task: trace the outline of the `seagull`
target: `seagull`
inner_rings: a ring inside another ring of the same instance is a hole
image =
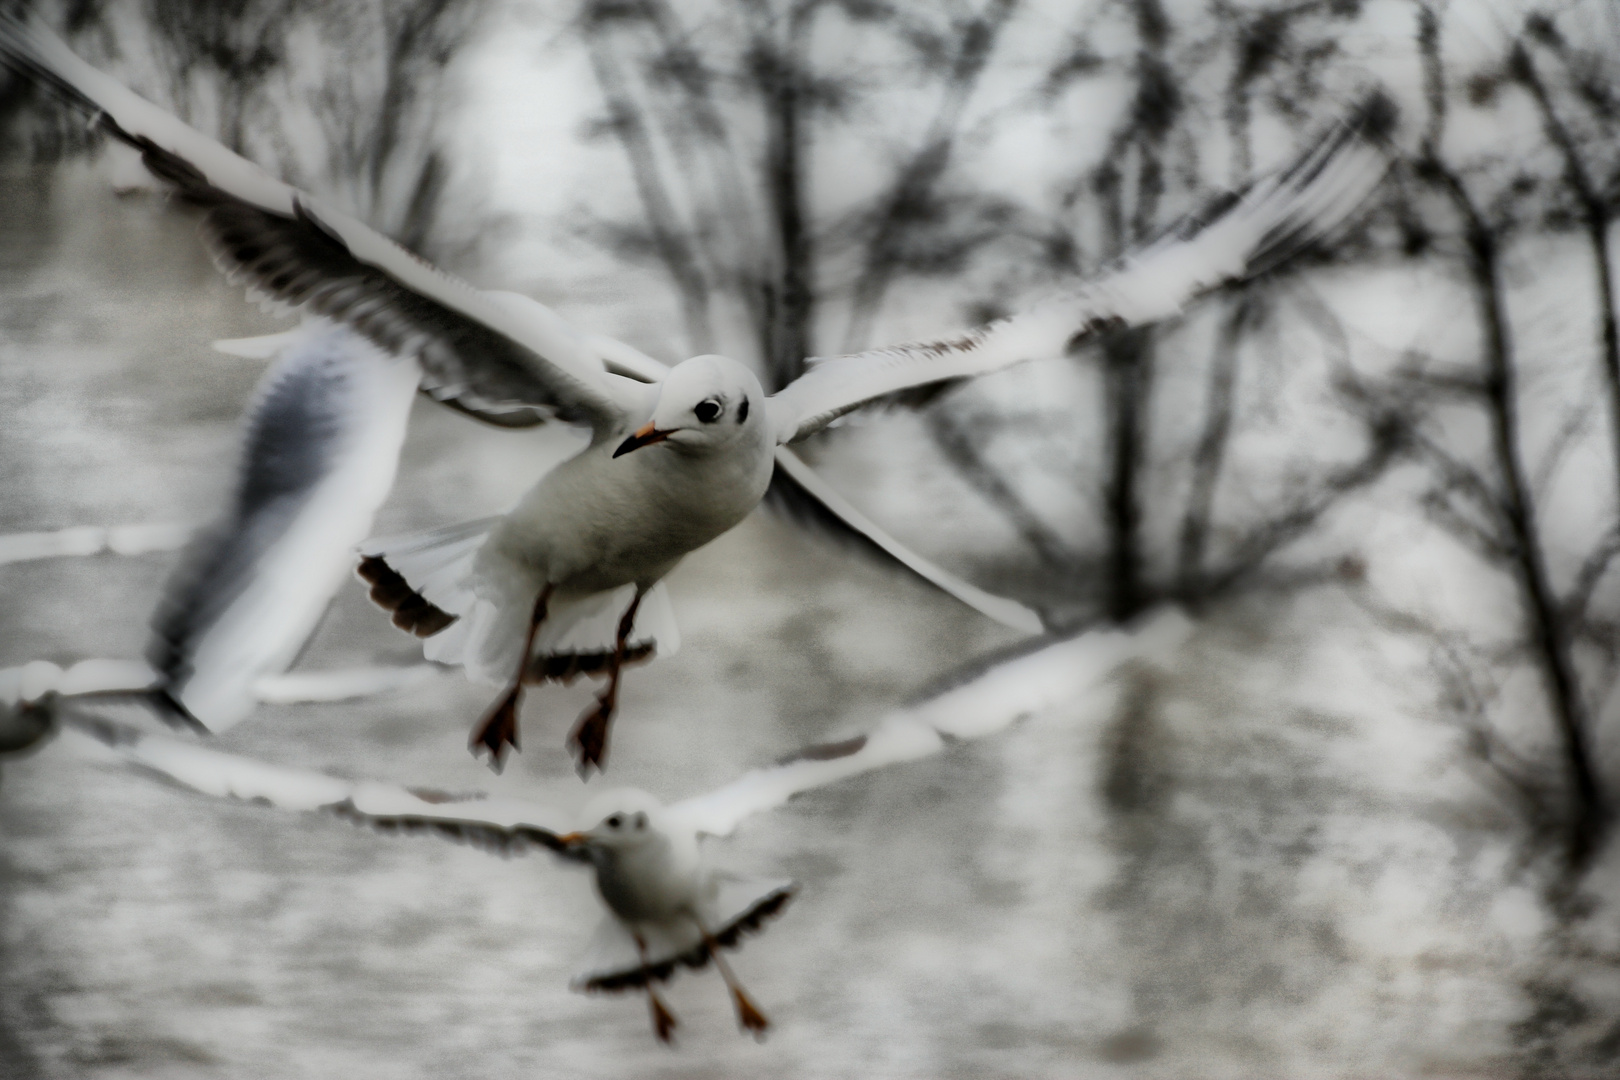
[[[391,488],[413,394],[420,387],[454,409],[501,427],[526,427],[555,416],[545,363],[536,353],[559,332],[594,364],[648,383],[660,380],[668,368],[622,342],[580,334],[528,297],[477,291],[432,269],[335,210],[313,218],[312,200],[278,184],[244,161],[88,68],[48,31],[0,12],[0,60],[39,78],[121,138],[157,152],[153,139],[180,147],[209,166],[222,187],[195,199],[229,218],[234,192],[248,191],[237,214],[270,204],[272,218],[294,228],[290,240],[315,244],[302,258],[339,257],[326,271],[305,266],[322,288],[381,289],[427,322],[384,326],[351,307],[332,319],[319,314],[333,297],[303,305],[304,323],[292,332],[214,343],[224,353],[271,362],[248,407],[235,494],[221,519],[192,540],[156,614],[148,657],[160,674],[150,699],[170,721],[220,732],[245,718],[261,699],[255,688],[285,671],[313,631]],[[892,561],[996,620],[1030,635],[1042,631],[1041,617],[1024,606],[980,590],[909,550],[852,506],[786,447],[777,447],[769,500]],[[531,665],[530,680],[605,674],[617,609],[608,612],[606,638],[585,617],[614,607],[614,596],[597,596],[578,604],[557,597],[549,621],[552,643]],[[421,634],[443,622],[407,589],[390,591],[387,565],[367,559],[360,569],[397,624]],[[679,637],[661,590],[655,587],[635,628],[642,638],[615,657],[632,661],[675,651]],[[68,537],[19,537],[16,558],[109,542],[76,533]],[[470,388],[446,389],[439,380],[469,363],[494,400],[511,400],[498,409]],[[518,326],[509,336],[476,318],[490,303],[515,307]],[[456,655],[454,637],[427,643],[430,658],[449,661]],[[159,155],[160,176],[191,168],[179,155]],[[326,219],[340,221],[359,242],[347,245],[325,230]],[[98,100],[116,108],[123,124],[99,112]],[[486,530],[476,523],[462,530],[478,541]],[[221,258],[233,274],[242,270],[234,258]],[[273,208],[297,205],[290,219]]]
[[[172,737],[152,734],[78,710],[64,710],[64,726],[99,741],[125,761],[201,793],[297,811],[330,813],[387,833],[428,833],[508,856],[540,848],[591,869],[605,912],[573,990],[590,993],[645,991],[655,1036],[670,1043],[678,1022],[657,988],[683,967],[701,969],[712,959],[728,989],[742,1030],[762,1039],[770,1022],[742,986],[722,952],[785,908],[799,887],[791,881],[735,876],[711,867],[701,855],[702,838],[730,836],[749,816],[783,805],[796,795],[884,766],[918,760],[944,751],[949,744],[996,734],[1025,718],[1059,706],[1100,722],[1111,708],[1114,674],[1126,663],[1164,664],[1188,637],[1192,624],[1178,612],[1165,610],[1131,630],[1097,630],[1055,642],[1048,639],[892,714],[864,733],[802,749],[772,766],[754,769],[716,790],[669,804],[642,790],[608,789],[588,800],[578,815],[528,800],[453,795],[374,782],[352,781],[223,753]]]
[[[728,356],[702,355],[668,367],[619,341],[577,330],[539,302],[517,294],[478,290],[438,270],[336,207],[289,187],[86,64],[39,22],[0,15],[0,59],[90,115],[93,127],[140,152],[147,170],[204,212],[203,233],[219,265],[261,297],[345,328],[390,355],[415,360],[421,389],[448,406],[501,426],[528,426],[551,418],[589,428],[589,445],[548,473],[505,515],[362,545],[359,573],[396,625],[422,638],[427,659],[462,665],[470,679],[505,687],[471,733],[469,747],[497,769],[518,742],[518,712],[526,683],[592,674],[606,684],[567,738],[582,777],[603,766],[622,666],[671,647],[677,634],[661,581],[686,554],[739,524],[783,474],[814,495],[817,486],[786,448],[858,408],[907,401],[918,388],[987,374],[1026,360],[1059,356],[1108,329],[1170,318],[1199,295],[1270,268],[1344,220],[1380,180],[1389,162],[1379,143],[1393,107],[1376,98],[1313,145],[1294,165],[1231,197],[1208,219],[1134,252],[1110,269],[1013,315],[960,334],[811,362],[805,375],[768,396],[750,368]],[[999,616],[1033,634],[1042,628],[1036,613],[1001,601]]]

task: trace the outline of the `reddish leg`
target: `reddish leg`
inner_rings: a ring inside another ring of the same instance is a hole
[[[541,590],[535,602],[525,636],[518,667],[510,687],[485,715],[471,733],[468,746],[476,758],[483,748],[490,754],[489,765],[497,774],[502,771],[507,747],[517,749],[519,745],[518,711],[523,691],[524,679],[537,630],[546,617],[548,605],[554,586],[548,583]]]
[[[648,959],[645,941],[639,934],[633,934],[645,976],[645,988],[648,995],[652,1021],[655,1033],[659,1040],[668,1045],[673,1045],[673,1032],[677,1025],[677,1021],[656,990]]]
[[[610,722],[616,710],[620,675],[624,654],[643,592],[638,585],[636,594],[618,624],[614,648],[609,660],[607,685],[594,704],[581,715],[569,737],[569,747],[577,759],[577,770],[582,778],[588,777],[592,769],[601,769],[605,756]]]
[[[722,954],[720,945],[701,922],[695,919],[705,943],[733,998],[740,1026],[752,1034],[757,1041],[763,1041],[770,1022],[748,997]]]

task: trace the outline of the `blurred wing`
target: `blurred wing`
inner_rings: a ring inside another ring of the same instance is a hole
[[[209,749],[180,739],[153,734],[64,706],[63,724],[106,745],[121,759],[205,795],[259,803],[290,811],[328,811],[386,832],[427,832],[504,854],[520,853],[535,845],[568,854],[558,838],[566,831],[565,815],[549,807],[520,800],[458,797],[373,782],[344,780],[318,772],[283,767]]]
[[[176,523],[103,527],[81,526],[52,531],[0,535],[0,564],[63,556],[86,556],[106,553],[133,555],[172,550],[183,546],[192,534],[192,526]]]
[[[790,449],[779,447],[776,451],[776,469],[765,502],[799,523],[852,540],[860,547],[884,561],[891,560],[988,617],[1017,631],[1040,634],[1044,626],[1038,613],[1014,601],[990,594],[955,576],[904,546],[842,497]]]
[[[253,687],[262,677],[278,675],[291,664],[353,565],[355,548],[369,535],[374,517],[391,488],[419,373],[416,361],[388,355],[347,327],[316,319],[289,340],[277,361],[266,371],[248,413],[235,493],[223,519],[202,532],[183,557],[155,614],[148,655],[171,699],[211,729],[220,730],[244,718],[259,701]]]
[[[1290,169],[1258,183],[1191,235],[1170,237],[1128,257],[1114,271],[1020,313],[949,339],[895,346],[814,362],[811,370],[770,399],[773,421],[782,444],[808,436],[849,411],[927,384],[985,374],[1024,360],[1060,356],[1087,336],[1112,326],[1144,324],[1172,316],[1201,294],[1267,269],[1332,229],[1361,203],[1387,170],[1388,158],[1372,139],[1386,122],[1383,108],[1371,103],[1356,122],[1340,125]]]
[[[890,715],[869,732],[841,741],[808,747],[769,768],[758,769],[713,792],[680,802],[669,809],[697,832],[727,836],[749,815],[782,805],[796,794],[888,765],[915,760],[937,753],[950,741],[976,739],[1002,731],[1019,720],[1063,703],[1084,702],[1089,694],[1103,687],[1108,676],[1126,660],[1162,656],[1177,647],[1190,631],[1190,623],[1178,613],[1166,613],[1137,631],[1097,630],[1064,640],[999,664],[964,683]]]
[[[543,305],[479,291],[437,269],[354,218],[284,184],[86,64],[40,22],[0,12],[0,60],[41,83],[92,117],[92,125],[141,152],[148,171],[206,212],[202,231],[224,272],[273,301],[303,308],[348,325],[387,352],[421,359],[423,389],[462,410],[493,419],[544,410],[571,422],[589,422],[599,435],[622,424],[625,412],[595,355],[579,333]]]

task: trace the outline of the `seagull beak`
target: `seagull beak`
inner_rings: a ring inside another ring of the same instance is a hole
[[[636,431],[617,447],[612,456],[616,458],[642,447],[663,441],[673,434],[672,430],[658,430],[653,423],[649,422]]]
[[[579,846],[585,843],[588,838],[587,834],[583,832],[571,832],[558,836],[558,842],[565,848],[571,848]]]

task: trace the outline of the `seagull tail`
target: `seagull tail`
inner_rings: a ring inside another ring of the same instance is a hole
[[[486,538],[497,519],[488,518],[426,533],[378,539],[362,545],[358,575],[368,584],[372,600],[391,613],[393,624],[424,639],[424,656],[431,661],[463,666],[469,679],[491,685],[506,685],[516,667],[539,583],[531,571],[498,557],[478,559]],[[633,584],[615,590],[554,600],[536,638],[526,681],[571,681],[578,676],[605,674],[614,648],[618,623],[634,596]],[[631,663],[677,652],[681,640],[666,591],[660,583],[647,592],[638,608],[624,660]]]
[[[421,638],[429,638],[445,630],[472,607],[476,598],[469,584],[477,556],[496,518],[484,518],[428,532],[376,539],[361,546],[357,575],[368,584],[372,601],[391,613],[394,625]]]

